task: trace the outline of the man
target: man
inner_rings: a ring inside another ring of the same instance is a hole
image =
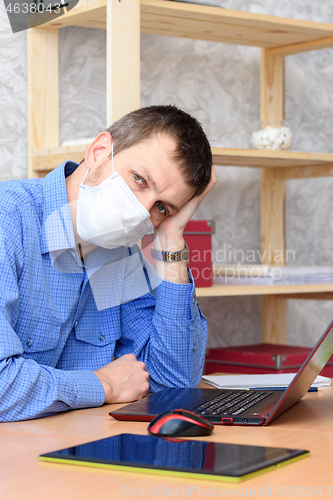
[[[1,329],[0,356],[0,421],[35,418],[74,408],[99,406],[104,403],[129,402],[144,396],[149,387],[155,391],[167,386],[195,386],[199,381],[203,364],[206,339],[206,325],[196,303],[194,286],[186,265],[187,254],[183,238],[183,230],[199,203],[216,182],[209,144],[197,120],[172,106],[152,106],[128,114],[98,136],[88,149],[82,163],[65,162],[43,179],[7,182],[0,185],[0,266],[1,272],[0,315]],[[156,260],[157,279],[135,243],[145,234],[150,234],[155,229],[153,256]]]

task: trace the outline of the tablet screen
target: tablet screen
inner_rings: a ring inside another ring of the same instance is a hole
[[[163,438],[147,435],[123,434],[42,455],[40,458],[45,461],[49,461],[115,469],[138,469],[137,472],[166,473],[172,475],[176,472],[191,477],[203,474],[212,476],[208,479],[219,479],[235,481],[243,479],[261,470],[274,467],[309,454],[304,450],[292,450],[292,449],[218,443],[193,440]]]

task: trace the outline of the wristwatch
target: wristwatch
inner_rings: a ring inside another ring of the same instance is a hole
[[[185,248],[182,250],[174,252],[166,251],[160,251],[156,250],[153,248],[151,248],[151,257],[156,260],[167,262],[172,262],[181,261],[183,260],[188,261],[189,259],[189,250],[187,245],[185,241]]]

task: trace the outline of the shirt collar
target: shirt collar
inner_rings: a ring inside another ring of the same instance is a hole
[[[63,163],[58,167],[49,173],[45,178],[43,186],[43,217],[41,241],[41,254],[56,251],[70,249],[75,249],[75,241],[65,179],[69,175],[74,172],[78,165],[77,163],[69,161]]]
[[[41,237],[41,254],[50,253],[53,265],[58,271],[65,272],[81,272],[82,264],[77,254],[76,249],[73,227],[65,178],[75,171],[78,166],[75,162],[68,161],[63,163],[47,175],[44,180],[43,191],[43,200],[44,204],[42,232]],[[87,272],[90,277],[98,270],[102,267],[114,262],[119,262],[124,261],[132,254],[127,247],[121,247],[111,250],[97,247],[91,252],[85,256],[85,267]],[[65,250],[70,250],[70,254],[63,259],[61,256]]]

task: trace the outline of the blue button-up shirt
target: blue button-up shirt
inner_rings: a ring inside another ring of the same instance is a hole
[[[206,323],[198,308],[193,282],[184,285],[163,281],[153,283],[153,273],[137,246],[112,250],[97,248],[86,256],[83,263],[77,255],[67,194],[65,177],[74,171],[78,165],[67,161],[44,178],[0,183],[0,422],[40,417],[68,409],[98,406],[104,403],[105,394],[101,383],[93,371],[127,353],[132,353],[140,360],[145,362],[150,376],[150,389],[155,391],[165,387],[195,387],[201,378],[206,340]]]

